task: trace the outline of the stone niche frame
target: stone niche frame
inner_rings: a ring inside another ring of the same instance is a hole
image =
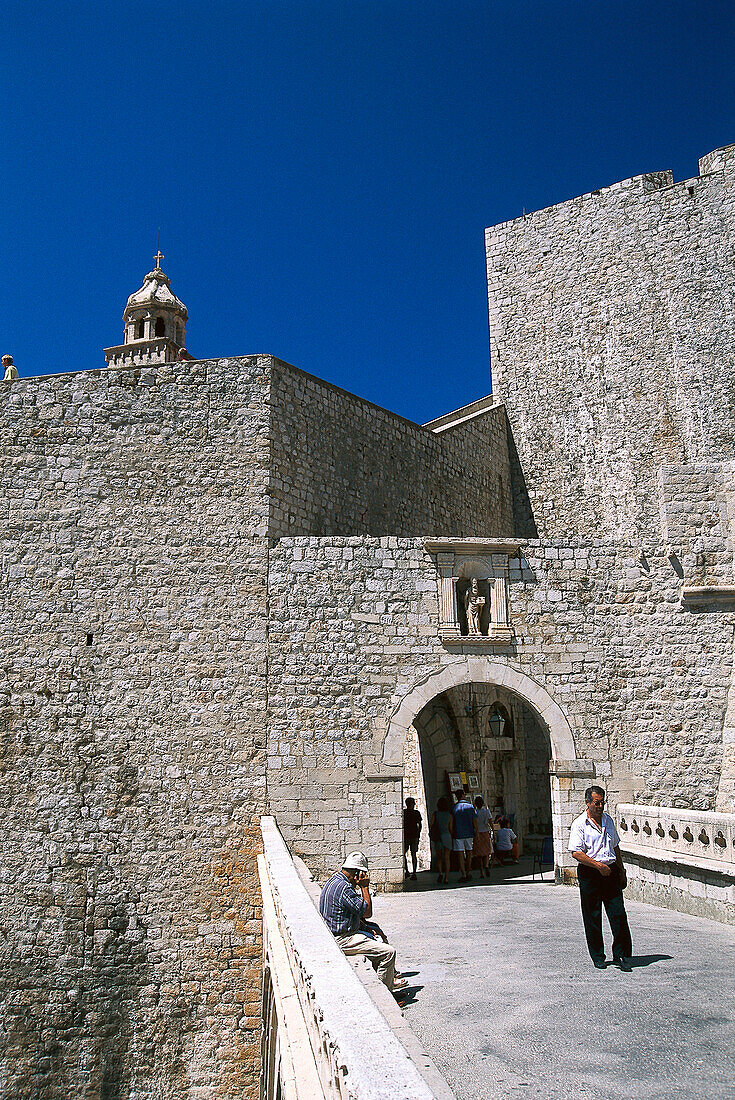
[[[444,645],[498,646],[510,644],[513,640],[513,630],[510,617],[509,596],[509,559],[519,555],[523,541],[507,539],[489,539],[485,540],[446,538],[425,540],[424,549],[434,557],[437,570],[439,602],[439,636]],[[464,615],[458,595],[459,588],[473,577],[477,577],[487,601],[482,619],[482,633],[462,633]]]

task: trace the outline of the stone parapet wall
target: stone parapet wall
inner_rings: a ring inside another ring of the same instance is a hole
[[[669,173],[656,173],[634,178],[486,230],[493,389],[506,405],[513,434],[514,488],[521,533],[555,538],[571,532],[644,545],[660,538],[657,470],[661,465],[730,460],[734,441],[735,375],[732,250],[735,221],[735,156],[731,146],[704,159],[703,176],[675,184]]]
[[[654,806],[622,803],[617,806],[616,819],[622,847],[627,851],[649,856],[678,861],[681,865],[717,871],[735,878],[735,814],[679,809],[668,806]]]
[[[692,915],[731,924],[735,921],[735,886],[732,879],[701,868],[691,868],[684,866],[676,859],[666,860],[635,852],[624,852],[624,858],[628,879],[625,896],[634,900]]]
[[[735,814],[692,811],[666,806],[618,804],[615,821],[621,838],[621,847],[628,873],[628,895],[637,899],[683,912],[731,923],[735,920]]]
[[[384,1100],[386,1096],[409,1097],[413,1100],[453,1100],[454,1093],[405,1023],[397,1005],[364,958],[347,959],[326,926],[297,871],[273,818],[262,820],[264,854],[259,861],[264,917],[264,1085],[262,1100]]]
[[[503,406],[489,407],[481,416],[437,434],[275,359],[272,364],[271,430],[273,465],[269,488],[271,508],[270,532],[273,537],[304,535],[376,535],[414,536],[433,532],[465,536],[488,530],[496,535],[512,533],[511,492]]]

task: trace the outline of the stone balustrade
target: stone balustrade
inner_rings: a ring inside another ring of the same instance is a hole
[[[735,815],[666,807],[629,804],[620,804],[617,808],[617,826],[623,850],[664,858],[695,867],[735,874]]]
[[[358,959],[355,966],[344,956],[323,921],[291,857],[273,818],[261,818],[264,853],[258,860],[263,906],[263,1020],[261,1100],[383,1100],[387,1096],[417,1100],[453,1100],[454,1095],[403,1020],[399,1007],[369,966],[361,967]]]
[[[662,806],[619,804],[616,811],[616,823],[628,872],[630,895],[639,899],[718,920],[731,920],[735,915],[735,815]]]

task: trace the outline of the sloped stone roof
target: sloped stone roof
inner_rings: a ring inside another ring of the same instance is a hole
[[[162,307],[170,311],[175,312],[182,316],[185,321],[188,317],[188,311],[184,304],[174,295],[170,288],[170,279],[159,267],[145,275],[143,286],[138,290],[129,296],[123,316],[126,320],[130,310],[142,307]]]

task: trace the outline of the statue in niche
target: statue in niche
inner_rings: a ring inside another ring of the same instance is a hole
[[[477,577],[472,577],[468,588],[466,592],[464,601],[468,628],[468,633],[477,635],[481,634],[481,615],[486,601],[484,596],[480,595],[479,586],[479,581]]]

